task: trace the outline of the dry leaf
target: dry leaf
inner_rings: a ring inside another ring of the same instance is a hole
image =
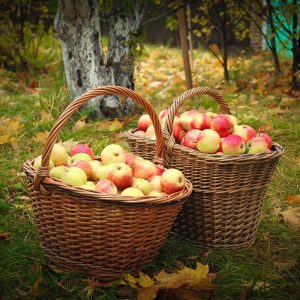
[[[299,227],[300,227],[300,207],[297,207],[293,208],[283,212],[282,215],[285,223],[286,223],[292,226]]]
[[[52,114],[49,112],[45,112],[47,111],[42,110],[40,114],[41,116],[41,122],[44,123],[48,122],[53,120]]]
[[[74,141],[71,139],[63,142],[61,141],[58,143],[61,144],[67,151],[68,152],[75,146],[81,142],[75,141]]]
[[[296,204],[300,204],[300,195],[289,195],[285,198],[285,202],[293,205]]]
[[[39,288],[41,283],[43,279],[42,277],[41,277],[37,279],[32,287],[30,287],[29,294],[31,297],[35,297],[38,293]]]
[[[53,264],[47,266],[53,271],[58,274],[61,274],[65,272],[59,268],[55,265],[51,265]]]
[[[21,210],[25,212],[30,212],[32,211],[32,207],[31,204],[27,204],[23,203],[25,204],[14,204],[14,207]]]
[[[74,130],[78,130],[86,126],[86,124],[84,120],[82,119],[80,119],[74,124],[73,129]]]
[[[124,124],[124,122],[122,121],[117,120],[119,119],[114,119],[116,120],[112,121],[108,128],[108,129],[110,132],[119,130],[123,128]]]
[[[20,200],[28,201],[32,200],[27,196],[17,196],[16,198]]]
[[[49,133],[50,132],[46,131],[44,132],[39,132],[31,139],[35,142],[40,143],[44,145],[46,143]]]
[[[149,287],[153,285],[155,284],[153,283],[155,283],[153,279],[152,279],[147,275],[141,272],[139,272],[139,278],[138,282],[139,286],[144,287]]]
[[[124,280],[120,282],[122,283],[120,284],[124,284],[124,283],[128,285],[133,288],[137,288],[138,287],[137,284],[137,279],[135,279],[132,275],[128,274],[124,277]]]
[[[10,238],[10,234],[6,232],[0,232],[0,240],[8,240]]]
[[[199,296],[199,291],[194,290],[180,289],[172,289],[166,291],[166,299],[191,300],[201,300],[203,299],[200,294]]]
[[[286,260],[282,261],[274,262],[274,266],[280,271],[286,269],[292,268],[296,266],[297,265],[297,261],[293,259],[294,260]]]

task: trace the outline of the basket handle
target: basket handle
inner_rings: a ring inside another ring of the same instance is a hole
[[[163,156],[163,142],[162,129],[158,118],[154,110],[149,102],[139,95],[130,89],[118,86],[104,86],[95,88],[85,93],[77,98],[69,104],[53,126],[53,127],[47,139],[46,144],[43,151],[41,167],[39,169],[34,180],[34,186],[35,190],[41,190],[41,184],[44,177],[49,177],[49,161],[53,147],[57,139],[57,137],[60,131],[75,111],[82,106],[87,102],[93,98],[97,96],[112,94],[117,94],[122,96],[129,97],[144,107],[144,108],[149,115],[153,123],[157,139],[156,140],[156,151],[155,155],[154,162],[163,166],[164,165]]]
[[[193,88],[186,91],[173,100],[173,104],[169,107],[168,112],[166,123],[163,132],[164,137],[166,145],[166,154],[165,158],[168,163],[172,153],[173,146],[175,142],[172,132],[173,122],[176,114],[179,109],[185,102],[185,101],[194,96],[199,95],[197,96],[206,95],[210,96],[220,105],[220,111],[225,114],[231,114],[230,110],[222,95],[218,91],[213,89],[209,87],[196,87],[198,88]]]

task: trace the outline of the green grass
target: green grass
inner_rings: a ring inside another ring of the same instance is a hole
[[[300,258],[300,232],[284,223],[279,215],[272,213],[275,206],[283,211],[290,207],[283,201],[288,194],[300,194],[300,167],[298,162],[300,155],[300,125],[299,102],[295,96],[286,101],[287,95],[278,89],[266,89],[262,95],[256,87],[228,92],[228,86],[221,83],[220,88],[226,95],[226,99],[233,113],[237,115],[241,121],[257,128],[262,124],[273,128],[271,132],[273,139],[284,146],[285,152],[274,175],[265,199],[262,218],[259,226],[256,243],[248,249],[238,250],[213,250],[199,248],[174,236],[169,237],[154,262],[143,270],[150,275],[163,269],[171,271],[180,266],[185,265],[195,267],[197,261],[208,263],[211,272],[216,273],[215,283],[219,286],[210,299],[240,299],[241,295],[246,295],[245,299],[298,299],[300,294],[300,274],[299,270]],[[16,203],[25,204],[29,201],[23,198],[27,193],[25,179],[21,172],[21,165],[26,159],[38,156],[43,151],[43,145],[32,138],[39,132],[49,131],[53,124],[68,102],[67,92],[62,65],[58,63],[56,71],[38,78],[40,91],[34,94],[18,85],[19,76],[1,70],[0,74],[1,80],[0,117],[12,118],[19,116],[22,124],[14,134],[16,138],[15,144],[0,145],[0,232],[7,232],[10,238],[0,241],[0,299],[126,299],[135,297],[135,291],[123,291],[116,285],[110,288],[98,288],[92,293],[84,276],[70,273],[58,273],[51,268],[51,262],[44,256],[39,244],[36,230],[31,212],[25,212],[15,206]],[[76,131],[72,128],[76,122],[84,113],[76,113],[61,133],[61,140],[73,140],[91,143],[96,154],[120,132],[136,125],[136,119],[123,129],[112,132],[96,123]],[[166,76],[172,76],[172,68],[181,68],[168,62],[172,56],[179,56],[180,52],[176,49],[152,47],[147,47],[148,55],[144,59],[152,65],[156,62],[160,65],[165,65],[167,70],[149,74],[141,64],[137,79],[138,84],[146,75],[149,81],[164,81]],[[170,105],[173,98],[186,89],[179,78],[166,87],[164,96],[160,95],[160,90],[137,84],[137,91],[148,97],[157,111]],[[257,76],[257,65],[262,64],[265,58],[255,57],[246,69],[241,60],[236,79]],[[211,99],[202,97],[187,101],[186,108],[197,106],[217,111],[217,106]],[[204,80],[196,75],[196,85],[204,82],[208,85],[217,86],[221,77],[203,74]],[[287,260],[296,260],[298,266],[281,270],[276,268],[274,263]],[[47,111],[53,118],[48,121],[41,120],[41,111]],[[199,59],[203,51],[195,52],[195,60]]]

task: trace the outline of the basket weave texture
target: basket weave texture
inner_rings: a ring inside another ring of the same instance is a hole
[[[27,160],[22,166],[27,178],[29,194],[32,200],[34,221],[37,227],[42,247],[46,255],[58,266],[67,270],[83,272],[89,275],[102,280],[113,280],[128,272],[135,272],[142,267],[151,262],[163,243],[185,199],[192,191],[192,184],[187,179],[185,188],[180,192],[170,195],[159,197],[128,197],[117,195],[112,195],[78,188],[49,177],[49,160],[53,146],[61,129],[76,109],[94,97],[109,94],[116,94],[129,97],[142,105],[149,114],[153,122],[158,137],[156,145],[154,162],[163,167],[163,144],[162,133],[157,116],[149,103],[136,93],[126,88],[109,86],[94,89],[79,97],[70,104],[59,118],[49,134],[43,154],[42,165],[38,172],[33,167],[34,160]]]
[[[206,247],[216,248],[223,247],[235,249],[251,246],[255,241],[262,205],[264,196],[276,166],[283,153],[283,147],[273,142],[272,153],[252,155],[246,154],[238,156],[209,154],[205,154],[175,143],[172,134],[172,126],[176,112],[186,100],[195,95],[209,95],[220,104],[221,112],[230,115],[230,111],[222,96],[216,91],[208,87],[199,87],[187,91],[176,98],[168,111],[167,121],[163,132],[165,143],[165,158],[168,167],[179,168],[193,184],[193,192],[178,215],[173,227],[172,231],[184,238]],[[132,130],[125,134],[133,152],[140,154],[147,149],[147,156],[149,160],[153,157],[154,141],[149,139],[135,136]]]

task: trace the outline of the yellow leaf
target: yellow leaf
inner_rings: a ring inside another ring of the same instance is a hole
[[[129,286],[133,288],[137,288],[137,282],[136,278],[129,274],[127,274],[124,278],[124,280]]]
[[[52,114],[49,112],[42,110],[40,114],[41,119],[41,123],[45,123],[53,120]]]
[[[5,144],[9,144],[11,140],[11,136],[6,134],[4,135],[0,135],[0,145]]]
[[[285,202],[291,204],[300,204],[300,195],[289,195],[285,198]]]
[[[290,268],[295,268],[293,267],[297,266],[297,261],[293,259],[294,260],[287,260],[274,262],[274,265],[279,271]]]
[[[149,287],[153,285],[155,284],[153,283],[155,283],[153,279],[151,279],[148,275],[141,272],[139,272],[139,277],[138,282],[139,286],[144,287]]]
[[[74,124],[73,128],[74,130],[78,130],[86,126],[86,124],[84,120],[80,119]]]
[[[34,141],[38,143],[40,143],[44,145],[46,143],[49,133],[50,132],[47,131],[43,132],[39,132],[31,139]]]
[[[31,204],[14,204],[14,207],[21,210],[25,212],[29,212],[32,211],[32,207]]]
[[[282,214],[283,216],[284,222],[292,226],[299,227],[300,227],[300,207],[297,207],[293,208],[283,212]]]
[[[123,128],[124,124],[123,122],[118,120],[119,119],[114,119],[116,120],[112,121],[108,128],[108,129],[110,132],[115,131],[116,131]]]

